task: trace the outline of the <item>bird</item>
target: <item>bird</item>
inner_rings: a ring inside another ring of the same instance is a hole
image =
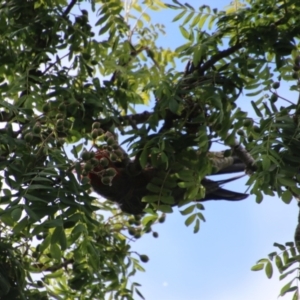
[[[118,204],[121,210],[127,214],[136,215],[142,214],[148,203],[142,201],[143,197],[156,194],[148,190],[147,186],[159,174],[160,170],[149,165],[142,169],[137,170],[135,161],[127,158],[122,160],[112,160],[108,150],[98,149],[95,153],[94,159],[98,160],[99,163],[87,174],[92,187],[95,192],[108,200]],[[248,194],[241,193],[224,189],[222,186],[227,183],[236,180],[242,176],[236,176],[227,179],[219,180],[214,180],[204,177],[201,182],[205,189],[205,196],[200,199],[194,199],[194,201],[203,202],[213,200],[240,201],[247,198]],[[236,157],[224,157],[223,152],[211,152],[210,155],[215,167],[215,172],[211,175],[228,174],[244,171],[245,167],[243,163]],[[175,206],[184,199],[185,190],[176,185],[172,187],[170,194],[175,201],[170,205]],[[157,202],[159,202],[159,195],[157,195]]]

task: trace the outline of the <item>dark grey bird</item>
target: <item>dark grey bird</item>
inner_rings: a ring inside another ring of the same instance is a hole
[[[122,211],[131,214],[141,214],[148,203],[142,201],[143,197],[151,194],[147,186],[157,175],[160,171],[150,166],[141,170],[132,172],[130,165],[135,162],[129,161],[125,167],[111,161],[104,151],[100,151],[96,152],[95,158],[100,159],[104,157],[108,159],[109,163],[107,167],[115,169],[115,175],[111,180],[110,184],[104,183],[103,180],[104,169],[101,165],[97,167],[89,173],[90,182],[95,192],[107,199],[112,201],[118,203]],[[222,180],[213,180],[205,178],[200,182],[205,188],[205,198],[193,200],[201,202],[213,200],[240,201],[248,197],[247,194],[237,192],[224,189],[222,186],[227,183],[236,180],[245,175],[241,175]],[[211,161],[215,171],[212,175],[229,174],[245,171],[245,165],[236,157],[224,157],[224,152],[211,152],[207,155]],[[184,199],[185,189],[176,186],[171,190],[171,195],[174,199],[173,207]],[[159,203],[159,195],[158,200]]]

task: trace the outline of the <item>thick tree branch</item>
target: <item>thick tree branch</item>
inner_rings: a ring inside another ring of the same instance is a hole
[[[255,171],[256,171],[255,161],[254,159],[246,149],[236,141],[234,145],[231,145],[232,151],[233,149],[233,154],[235,155],[245,164],[246,168],[246,173],[250,175]]]

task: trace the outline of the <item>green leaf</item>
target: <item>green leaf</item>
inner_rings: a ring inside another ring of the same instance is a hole
[[[267,155],[263,155],[262,158],[262,166],[264,171],[269,171],[269,170],[271,163],[271,162],[268,156]]]
[[[81,151],[83,147],[84,143],[81,143],[77,145],[72,148],[71,152],[75,157],[77,160],[79,156],[79,154]]]
[[[109,19],[110,15],[111,14],[105,14],[100,18],[99,18],[97,22],[96,21],[95,26],[97,26],[101,25],[107,21]]]
[[[209,21],[208,26],[209,30],[211,30],[213,28],[214,22],[217,18],[216,14],[215,16],[211,16]]]
[[[26,197],[25,195],[26,199],[27,199],[31,201],[35,201],[40,202],[47,203],[49,202],[45,200],[36,196],[29,194],[31,193],[26,193]]]
[[[197,215],[198,218],[204,222],[206,221],[202,213],[200,212],[198,212]]]
[[[269,261],[265,266],[265,272],[268,278],[270,279],[272,277],[273,273],[273,268],[271,263]]]
[[[46,189],[48,190],[52,188],[51,186],[47,185],[36,184],[32,184],[28,186],[28,190],[33,190]]]
[[[251,97],[253,97],[258,95],[263,91],[261,90],[257,90],[257,91],[250,93],[246,93],[246,96]],[[253,102],[252,100],[251,103]],[[255,111],[256,113],[256,110]]]
[[[201,60],[202,57],[202,53],[201,48],[197,47],[194,52],[193,54],[193,58],[192,60],[194,65],[197,66]]]
[[[59,278],[63,276],[64,275],[64,271],[61,269],[58,270],[49,274],[46,274],[45,277],[47,279],[55,278]]]
[[[82,224],[77,224],[73,230],[72,231],[72,235],[74,234],[81,233],[86,234],[87,232],[87,231],[86,227]]]
[[[34,220],[35,221],[39,221],[39,217],[33,212],[33,210],[26,205],[24,207],[26,212],[30,218]]]
[[[299,298],[299,291],[298,287],[295,291],[294,295],[293,296],[292,300],[298,300]]]
[[[15,209],[14,209],[11,214],[12,219],[16,222],[20,219],[23,211],[23,209],[19,207]]]
[[[140,162],[142,168],[145,168],[146,164],[147,166],[149,154],[149,148],[148,150],[145,146],[144,149],[143,149],[141,154],[139,158],[139,162]]]
[[[142,202],[153,203],[158,202],[159,198],[159,196],[157,195],[148,195],[144,196],[141,200]]]
[[[159,195],[162,194],[167,194],[165,193],[169,194],[170,192],[170,190],[162,187],[163,186],[158,186],[153,184],[153,182],[152,184],[151,182],[147,184],[146,188],[151,192],[155,193]]]
[[[194,12],[190,12],[185,18],[182,24],[181,25],[183,26],[187,23],[193,18],[194,14]]]
[[[298,289],[296,288],[298,287],[292,287],[291,289],[291,285],[295,279],[295,278],[293,279],[285,285],[282,288],[280,292],[280,296],[284,296],[285,294],[294,290],[295,290],[294,288]]]
[[[280,273],[283,267],[283,264],[280,256],[276,255],[275,260],[276,265],[279,271]]]
[[[140,298],[144,300],[145,300],[145,298],[140,291],[136,288],[135,287],[135,291]]]
[[[62,256],[61,250],[60,249],[57,244],[51,244],[50,247],[50,251],[52,258],[58,261],[60,261]]]
[[[211,95],[213,96],[209,97],[209,100],[213,107],[213,108],[222,109],[222,103],[221,98],[217,95]]]
[[[189,9],[193,11],[196,10],[188,3],[183,4]]]
[[[279,280],[281,280],[285,278],[289,275],[293,273],[298,271],[299,270],[298,266],[297,268],[295,268],[291,270],[288,270],[290,271],[283,273],[285,274],[280,275]]]
[[[256,264],[258,265],[254,265],[251,269],[253,271],[258,271],[263,269],[264,268],[264,264]]]
[[[293,179],[281,177],[278,176],[277,179],[280,184],[284,186],[290,186],[288,187],[294,186],[296,185],[295,181]]]
[[[256,105],[254,101],[251,101],[251,104],[255,112],[258,117],[262,118],[263,116],[260,110]]]
[[[295,243],[294,245],[294,242],[286,242],[285,245],[289,247],[294,247]]]
[[[196,14],[195,18],[192,20],[191,25],[190,23],[191,28],[194,28],[196,24],[198,24],[200,20],[201,16],[200,14]]]
[[[209,14],[203,14],[201,17],[201,18],[198,24],[199,28],[202,29],[206,21],[209,16]]]
[[[193,181],[194,183],[195,179],[194,172],[191,170],[182,170],[176,173],[176,177],[177,177],[185,181]]]
[[[186,13],[188,11],[184,10],[183,11],[173,18],[172,22],[175,22],[182,18]]]
[[[168,205],[158,205],[157,208],[157,210],[165,213],[172,213],[173,211],[172,207]]]
[[[194,204],[188,207],[182,211],[179,212],[183,215],[187,215],[192,213],[195,209],[195,205]]]
[[[28,221],[28,217],[26,216],[14,226],[13,231],[14,234],[17,234],[21,232],[27,227],[29,222]]]
[[[188,226],[190,225],[195,221],[197,214],[192,214],[192,215],[188,217],[185,221],[185,225]]]
[[[283,253],[283,260],[285,264],[288,264],[289,260],[289,254],[287,250],[286,249]]]
[[[272,260],[273,260],[273,259],[277,254],[277,252],[273,252],[269,254],[268,255],[269,259]]]
[[[293,198],[293,197],[292,193],[288,190],[287,190],[283,192],[282,196],[281,196],[283,201],[287,204],[289,204]]]
[[[55,219],[53,220],[48,220],[41,224],[43,226],[46,228],[61,227],[63,226],[63,221],[60,219]]]
[[[57,243],[61,246],[61,250],[65,250],[67,246],[67,244],[65,232],[62,226],[59,226],[55,228],[53,234],[52,232],[51,240],[51,244],[53,244]]]
[[[274,243],[273,246],[276,247],[278,247],[281,251],[282,249],[282,251],[286,249],[287,248],[283,245],[278,243]]]
[[[196,186],[188,188],[186,195],[187,195],[189,200],[193,200],[197,199],[197,195],[199,194],[199,186]]]
[[[112,21],[110,20],[105,24],[107,25],[104,25],[101,29],[98,34],[100,36],[107,32],[111,27],[113,27]]]
[[[40,253],[42,253],[47,249],[50,244],[51,237],[49,234],[40,245],[39,249]]]
[[[190,170],[182,170],[176,173],[176,177],[181,179],[185,181],[191,181],[195,182],[195,179],[194,172]]]
[[[160,196],[159,199],[160,202],[167,204],[175,204],[175,201],[173,196]]]
[[[142,219],[142,223],[145,227],[148,223],[152,223],[154,222],[158,219],[158,215],[156,213],[155,215],[151,215],[147,216]]]
[[[196,233],[199,231],[200,227],[200,221],[198,218],[195,223],[194,230],[193,232]]]
[[[190,181],[188,182],[178,182],[178,187],[182,188],[186,188],[193,187],[195,186],[195,182],[194,181]]]
[[[205,210],[205,206],[204,208],[203,204],[199,203],[196,204],[197,209],[201,210]]]
[[[182,35],[185,39],[189,39],[189,32],[182,26],[179,27],[179,28]]]

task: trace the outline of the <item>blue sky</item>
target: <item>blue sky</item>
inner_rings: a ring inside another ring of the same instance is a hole
[[[278,281],[278,274],[275,270],[272,280],[267,279],[264,271],[254,272],[250,270],[257,260],[266,257],[268,253],[278,250],[273,247],[274,242],[283,243],[292,241],[297,220],[298,208],[295,200],[288,206],[276,197],[266,196],[261,204],[257,204],[253,195],[247,199],[236,203],[221,201],[206,202],[204,214],[207,222],[201,224],[201,228],[199,234],[193,234],[193,229],[184,225],[185,217],[181,216],[178,209],[174,209],[174,213],[167,216],[166,222],[155,226],[154,230],[159,233],[159,238],[155,239],[151,234],[144,236],[132,244],[132,250],[137,251],[141,254],[146,254],[150,257],[150,261],[144,265],[146,272],[137,274],[133,280],[142,284],[140,290],[147,300],[241,300],[266,300],[277,299],[280,289],[290,278],[282,282]],[[163,23],[166,27],[167,35],[161,37],[158,41],[160,45],[174,49],[185,42],[180,33],[179,28],[180,22],[174,23],[170,22],[178,11],[165,11],[155,13],[147,11],[151,16],[153,23]],[[189,0],[190,4],[196,7],[204,4],[213,5],[211,8],[223,9],[230,2],[217,0],[212,2]],[[242,192],[246,190],[245,182],[248,178],[244,178],[225,186],[226,188]],[[242,105],[242,109],[251,112],[250,98],[243,96],[238,100]],[[288,84],[280,86],[279,93],[292,100],[294,95],[289,92]],[[179,70],[183,70],[184,65],[178,65]],[[281,298],[284,299],[291,299],[291,295]],[[145,107],[141,107],[141,111],[145,111]]]

